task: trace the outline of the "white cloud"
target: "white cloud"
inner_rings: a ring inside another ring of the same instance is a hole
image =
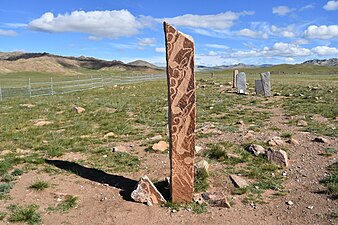
[[[158,19],[159,22],[165,21],[175,26],[182,26],[196,28],[203,28],[208,29],[223,30],[231,27],[235,24],[233,23],[241,17],[239,16],[247,15],[251,15],[255,13],[253,12],[249,12],[245,11],[243,12],[237,13],[230,11],[213,15],[199,15],[187,14],[171,18],[168,18]]]
[[[319,26],[319,27],[315,25],[311,25],[305,30],[304,35],[306,38],[315,39],[325,39],[338,38],[338,25],[331,25],[327,26],[325,25]]]
[[[246,28],[241,30],[236,33],[239,36],[241,36],[253,38],[260,38],[267,39],[268,37],[268,35],[267,34],[260,31],[258,32],[251,30]]]
[[[338,54],[338,49],[334,47],[322,46],[318,46],[312,49],[312,51],[318,55],[322,56],[327,55],[331,55]]]
[[[324,9],[329,11],[338,10],[338,0],[331,0],[333,1],[328,1],[323,7]]]
[[[300,45],[309,44],[309,41],[305,39],[297,39],[299,40],[295,40],[293,43],[297,45]]]
[[[6,30],[0,29],[0,36],[16,36],[17,34],[15,31],[11,30]]]
[[[140,39],[138,43],[138,45],[143,47],[146,46],[154,46],[155,42],[156,44],[156,39],[154,38],[142,38],[144,39]]]
[[[206,47],[218,49],[229,49],[229,47],[225,45],[213,44],[205,44]]]
[[[138,34],[141,29],[149,25],[148,19],[144,17],[137,18],[127,10],[114,10],[110,11],[74,11],[69,14],[59,14],[56,16],[50,12],[45,13],[41,17],[29,22],[28,27],[33,30],[48,32],[78,32],[90,34],[95,36],[111,38],[113,39],[125,36],[132,36]]]
[[[163,47],[157,47],[156,49],[155,47],[155,52],[161,53],[165,53],[166,51],[167,50]]]
[[[288,57],[292,56],[294,57],[299,56],[297,57],[303,56],[307,56],[311,55],[311,51],[309,49],[300,47],[300,46],[293,44],[280,42],[276,42],[271,49],[274,55],[279,56],[283,56]]]
[[[272,13],[275,14],[276,14],[280,16],[284,16],[290,13],[291,12],[295,10],[293,9],[291,9],[287,6],[280,6],[276,7],[273,7],[272,9]]]
[[[95,41],[99,41],[103,39],[101,37],[93,36],[88,36],[88,40]]]
[[[210,56],[216,56],[219,54],[217,52],[213,51],[209,51],[207,55]]]
[[[295,59],[291,57],[287,57],[289,58],[285,58],[285,62],[290,63],[296,62],[295,61]]]
[[[302,11],[314,8],[314,5],[310,4],[306,5],[299,9],[299,11]]]

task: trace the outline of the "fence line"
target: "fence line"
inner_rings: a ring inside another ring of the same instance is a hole
[[[150,81],[154,80],[163,79],[166,77],[164,74],[152,74],[150,75],[121,76],[117,76],[103,77],[102,75],[99,77],[94,77],[92,76],[88,79],[81,79],[78,76],[76,80],[58,81],[54,81],[53,77],[50,78],[50,81],[44,82],[33,82],[31,78],[28,79],[28,83],[26,87],[18,88],[0,88],[0,101],[3,101],[5,98],[22,96],[27,97],[35,97],[62,94],[75,92],[88,90],[96,88],[101,88],[105,86],[112,86],[119,85],[132,84]]]

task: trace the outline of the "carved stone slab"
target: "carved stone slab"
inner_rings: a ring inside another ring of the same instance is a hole
[[[175,28],[164,22],[165,39],[166,43],[167,75],[168,79],[169,107],[168,111],[170,144],[171,181],[171,196],[173,202],[177,203],[192,202],[194,186],[194,166],[196,111],[196,102],[194,66],[194,44],[193,39],[189,36],[178,32]]]
[[[262,82],[261,80],[255,80],[255,91],[257,95],[264,95],[264,92]]]
[[[238,94],[245,94],[246,92],[246,74],[244,72],[240,72],[240,73],[236,75],[236,79],[237,91]]]
[[[271,92],[270,79],[270,72],[267,72],[259,74],[261,75],[261,79],[264,93],[264,96],[271,96]]]
[[[234,71],[233,69],[233,81],[232,85],[233,83],[233,88],[236,88],[237,84],[236,86],[236,77],[239,72],[236,68]]]

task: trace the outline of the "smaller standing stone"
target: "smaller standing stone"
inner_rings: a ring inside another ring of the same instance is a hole
[[[282,150],[274,150],[271,148],[270,147],[267,151],[267,154],[268,160],[278,165],[279,165],[283,166],[288,167],[288,157],[286,152]]]
[[[330,140],[323,137],[315,137],[313,141],[316,142],[330,144],[331,143]]]
[[[239,72],[241,73],[237,74],[236,78],[237,92],[239,94],[246,94],[246,74],[243,72]]]
[[[267,96],[271,96],[271,92],[270,77],[270,72],[267,72],[259,74],[261,75],[261,79],[264,95],[264,96],[269,97]]]
[[[231,180],[234,184],[236,187],[240,188],[245,187],[249,185],[246,180],[239,176],[235,175],[234,176],[233,174],[229,176]]]
[[[237,87],[236,83],[237,75],[239,72],[236,68],[234,71],[233,69],[233,83],[232,81],[233,88],[236,88]]]
[[[157,189],[147,176],[142,176],[138,184],[136,189],[131,193],[131,197],[134,201],[138,202],[145,203],[149,206],[151,206],[155,204],[161,204],[166,202],[166,201],[162,195]]]
[[[262,82],[261,80],[255,80],[255,90],[257,95],[264,95],[263,87]]]

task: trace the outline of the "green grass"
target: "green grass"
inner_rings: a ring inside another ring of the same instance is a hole
[[[30,189],[34,189],[40,191],[41,191],[50,187],[50,184],[46,181],[45,181],[40,180],[36,181],[29,186]]]
[[[13,188],[13,184],[11,183],[0,183],[0,200],[4,200],[9,198],[10,196],[8,195],[11,189]]]
[[[77,205],[78,197],[76,196],[70,196],[65,199],[65,200],[60,203],[55,207],[49,206],[46,210],[50,212],[58,212],[65,213],[67,212],[71,209],[76,207]]]
[[[325,185],[327,187],[328,191],[328,193],[332,195],[336,198],[338,198],[338,163],[334,163],[328,167],[328,171],[329,170],[331,174],[326,178],[322,180],[321,179],[321,183]]]
[[[199,192],[206,191],[209,186],[208,181],[208,175],[207,171],[203,168],[199,168],[195,171],[194,184],[194,192]]]
[[[1,221],[6,217],[7,213],[5,212],[0,212],[0,221]]]
[[[22,206],[18,205],[13,205],[13,204],[9,206],[8,209],[10,212],[8,220],[10,222],[25,222],[29,224],[30,225],[34,225],[41,224],[41,216],[39,212],[37,211],[39,207],[38,205],[33,205],[35,204]]]

